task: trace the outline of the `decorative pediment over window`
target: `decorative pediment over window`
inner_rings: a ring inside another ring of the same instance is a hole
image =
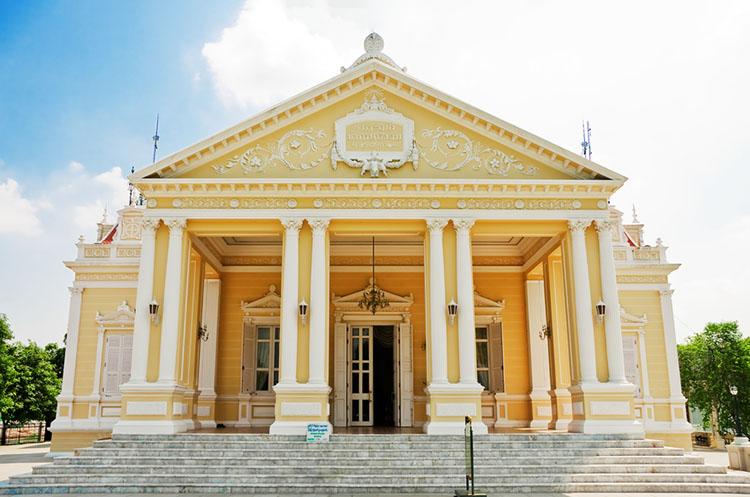
[[[257,324],[262,321],[268,325],[267,318],[273,317],[277,321],[280,314],[281,302],[280,296],[276,291],[276,286],[272,284],[268,288],[268,293],[259,299],[252,301],[241,301],[241,307],[245,315],[244,322]]]
[[[368,286],[358,291],[345,296],[340,296],[332,295],[332,304],[334,307],[336,321],[387,321],[410,322],[410,308],[414,301],[413,294],[406,296],[402,296],[386,291],[375,284],[371,278]],[[359,303],[363,296],[364,292],[369,290],[374,286],[376,290],[382,290],[386,299],[388,300],[388,306],[379,311],[374,315],[369,311],[359,307]]]
[[[100,328],[110,329],[113,328],[133,328],[134,324],[134,312],[127,303],[126,301],[122,301],[121,305],[114,311],[103,315],[97,312],[95,319]]]
[[[505,299],[498,301],[494,301],[482,296],[475,290],[474,295],[475,320],[476,324],[481,324],[500,323],[502,320],[501,314],[505,306]]]
[[[643,328],[648,322],[645,312],[642,317],[638,317],[627,313],[623,307],[620,307],[620,314],[621,328],[623,332],[627,331],[634,332],[644,332]]]

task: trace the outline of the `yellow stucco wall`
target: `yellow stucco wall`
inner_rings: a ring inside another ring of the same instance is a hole
[[[96,359],[97,343],[99,326],[95,320],[97,312],[103,315],[115,311],[124,299],[131,308],[135,308],[136,288],[88,288],[83,291],[81,306],[81,314],[78,341],[77,359],[75,369],[74,395],[79,396],[89,396],[92,392]],[[88,417],[86,413],[79,417]],[[101,353],[105,354],[104,346]]]

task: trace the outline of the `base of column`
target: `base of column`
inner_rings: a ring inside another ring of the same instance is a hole
[[[568,426],[568,431],[573,433],[596,434],[631,434],[645,436],[644,427],[639,421],[634,420],[630,421],[626,420],[603,420],[593,419],[583,420],[573,419]]]
[[[475,434],[488,434],[487,426],[483,423],[481,414],[482,410],[481,395],[484,389],[480,383],[456,383],[438,384],[432,383],[425,390],[429,396],[427,407],[428,422],[423,426],[424,433],[437,435],[444,434],[464,434],[465,416],[470,416],[472,420],[472,425]]]
[[[429,435],[464,435],[465,431],[465,421],[459,422],[456,421],[452,422],[428,421],[423,427],[424,432]],[[488,434],[488,427],[483,422],[479,421],[480,422],[472,422],[473,435],[484,435]]]
[[[624,384],[589,382],[570,387],[573,415],[573,419],[568,426],[568,430],[572,432],[591,434],[631,434],[645,436],[644,426],[635,418],[634,403],[634,385],[628,383]]]
[[[308,423],[326,423],[330,426],[329,418],[330,412],[329,395],[331,388],[325,384],[309,384],[290,383],[274,385],[275,399],[275,419],[268,430],[270,434],[295,435],[306,434]]]
[[[555,407],[556,415],[556,419],[553,424],[552,428],[558,430],[567,430],[573,418],[571,395],[569,391],[565,388],[559,388],[552,391],[553,397],[552,401]]]
[[[307,427],[309,423],[314,422],[328,425],[329,433],[332,433],[333,429],[332,425],[328,422],[304,421],[274,421],[269,428],[269,434],[278,435],[307,435]]]
[[[173,434],[182,433],[194,428],[194,423],[190,420],[120,420],[114,425],[112,433],[117,434]]]
[[[547,390],[533,390],[530,394],[532,413],[532,418],[529,427],[535,429],[549,429],[553,423],[552,414],[552,399]]]

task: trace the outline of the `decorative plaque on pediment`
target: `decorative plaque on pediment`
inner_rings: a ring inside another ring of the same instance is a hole
[[[411,161],[413,168],[417,169],[419,156],[414,138],[414,122],[386,105],[381,92],[376,89],[370,89],[365,94],[365,101],[360,108],[335,122],[335,137],[331,153],[331,162],[334,170],[341,161],[350,167],[361,169],[361,176],[369,172],[370,177],[378,177],[381,173],[386,177],[388,169],[398,168]]]

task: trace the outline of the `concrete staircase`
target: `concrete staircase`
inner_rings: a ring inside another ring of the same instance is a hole
[[[73,456],[56,458],[53,464],[36,467],[32,474],[12,477],[7,487],[0,489],[4,494],[109,492],[314,494],[407,493],[450,495],[464,484],[464,442],[461,436],[434,437],[412,434],[380,435],[332,435],[330,443],[306,443],[302,437],[243,434],[197,434],[116,436],[111,440],[96,441],[92,448],[80,450]],[[728,474],[725,467],[705,465],[702,458],[684,454],[683,450],[663,447],[662,442],[620,435],[558,434],[493,434],[475,437],[475,468],[477,489],[488,493],[515,492],[606,492],[750,493],[750,475]]]

